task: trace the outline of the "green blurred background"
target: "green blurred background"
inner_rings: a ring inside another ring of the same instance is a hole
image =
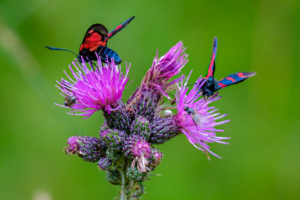
[[[129,26],[109,41],[109,47],[117,51],[123,60],[132,63],[130,78],[134,82],[125,90],[123,99],[127,100],[149,67],[158,49],[160,56],[179,41],[184,41],[190,61],[182,71],[186,74],[195,69],[190,80],[195,80],[201,74],[205,75],[210,57],[213,37],[217,35],[219,42],[215,77],[220,78],[237,71],[256,71],[257,75],[241,84],[221,90],[222,100],[213,103],[223,113],[227,113],[231,122],[219,127],[227,131],[219,135],[231,137],[230,145],[212,144],[212,150],[224,158],[214,158],[209,162],[204,154],[190,145],[186,138],[182,135],[159,147],[164,154],[163,161],[155,172],[163,175],[146,182],[146,193],[142,199],[203,199],[207,200],[224,199],[300,199],[299,144],[300,140],[299,127],[300,119],[298,102],[300,89],[298,80],[300,56],[300,7],[297,0],[277,1],[258,0],[254,1],[157,1],[94,1],[0,0],[0,65],[1,69],[0,88],[1,121],[0,146],[0,200],[51,200],[112,199],[119,195],[119,187],[111,185],[105,180],[105,173],[99,171],[96,164],[84,162],[76,156],[69,157],[62,151],[68,138],[76,134],[83,135],[97,136],[103,118],[100,111],[85,121],[82,117],[65,114],[69,110],[53,105],[64,101],[54,86],[74,57],[69,53],[50,51],[42,46],[46,45],[67,48],[77,52],[86,30],[92,23],[102,23],[110,30],[131,16],[137,16]]]

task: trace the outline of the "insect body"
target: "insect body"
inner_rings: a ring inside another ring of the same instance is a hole
[[[201,128],[203,126],[203,122],[205,122],[204,118],[201,118],[199,114],[194,109],[187,106],[185,106],[184,109],[184,111],[186,111],[188,116],[189,114],[192,118],[192,119],[196,126],[196,128],[198,124]]]
[[[64,106],[70,107],[71,108],[76,102],[76,97],[74,96],[66,96],[64,102]]]
[[[203,91],[203,95],[205,99],[212,95],[217,91],[227,86],[239,83],[256,74],[255,72],[239,72],[234,74],[230,74],[230,75],[218,81],[214,78],[215,66],[215,62],[217,50],[217,39],[215,36],[213,44],[213,52],[211,58],[208,69],[208,74],[202,79],[207,82],[203,83],[205,84],[200,88],[199,87],[199,92]]]
[[[109,48],[104,46],[98,46],[96,50],[97,53],[100,57],[102,62],[107,62],[107,59],[110,63],[113,58],[115,60],[113,61],[117,64],[121,63],[122,61],[118,54],[116,52]],[[85,58],[85,61],[97,60],[97,56],[96,56],[95,52],[91,52],[88,50],[86,50],[82,52],[83,57],[89,57],[87,58],[89,59]],[[80,60],[81,60],[81,57],[76,57]],[[81,56],[81,54],[79,55]]]
[[[67,51],[72,53],[76,55],[77,59],[81,62],[87,62],[95,60],[97,60],[96,54],[101,57],[102,62],[109,62],[113,59],[116,64],[117,64],[121,63],[121,59],[117,53],[111,49],[107,47],[107,41],[124,28],[135,18],[131,16],[131,18],[127,20],[114,29],[112,31],[108,33],[108,31],[104,25],[100,24],[94,24],[90,26],[85,35],[79,49],[79,54],[77,55],[73,52],[67,49],[52,47],[44,46],[47,48],[51,50],[58,50]],[[82,59],[83,56],[83,61]]]
[[[204,117],[201,117],[194,109],[187,106],[185,106],[184,108],[184,112],[185,110],[189,116],[190,115],[192,117],[194,124],[195,122],[196,128],[197,126],[198,124],[201,128],[203,124],[203,122],[207,122]],[[206,154],[208,160],[210,160],[210,158],[206,149],[204,149],[204,153]]]

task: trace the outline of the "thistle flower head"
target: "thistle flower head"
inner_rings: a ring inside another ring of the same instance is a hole
[[[99,160],[103,155],[103,151],[100,140],[94,137],[82,136],[73,136],[69,138],[68,141],[69,146],[67,147],[65,147],[65,152],[68,154],[78,154],[78,156],[82,158],[86,161],[91,162],[95,162]]]
[[[214,127],[227,122],[231,120],[229,120],[218,122],[215,121],[226,116],[227,115],[220,115],[220,113],[214,113],[218,110],[213,107],[208,107],[210,103],[217,100],[222,97],[216,97],[219,95],[217,93],[213,95],[207,100],[200,98],[201,94],[199,90],[205,82],[200,77],[190,92],[188,92],[187,81],[184,84],[183,80],[176,95],[176,100],[178,113],[174,117],[175,122],[176,120],[177,125],[182,133],[186,136],[190,143],[197,148],[205,152],[209,152],[218,158],[219,156],[212,152],[207,144],[208,143],[216,142],[224,144],[228,143],[221,141],[224,139],[230,139],[227,137],[218,137],[215,132],[223,132],[223,130],[219,130]]]
[[[103,142],[107,148],[113,149],[120,150],[122,149],[122,145],[126,136],[126,133],[123,131],[116,129],[109,129],[107,126],[105,129],[100,131],[100,140],[103,141]]]
[[[68,142],[69,147],[64,148],[66,149],[66,153],[69,154],[77,154],[79,147],[79,136],[73,136],[69,138],[67,144]]]
[[[136,165],[139,172],[146,172],[146,168],[149,162],[148,163],[148,159],[150,156],[150,152],[151,152],[150,148],[150,144],[146,142],[144,138],[142,136],[133,134],[126,138],[123,147],[123,151],[125,155],[126,156],[134,159],[131,165],[131,166],[134,170]]]
[[[124,75],[121,71],[121,67],[115,65],[114,61],[110,63],[106,63],[102,66],[101,60],[98,56],[97,67],[91,62],[87,64],[84,62],[80,64],[79,62],[72,62],[72,66],[69,67],[71,72],[75,79],[74,81],[65,71],[65,73],[70,80],[70,82],[64,79],[59,82],[60,87],[57,87],[64,93],[63,96],[68,97],[76,97],[76,102],[72,107],[74,111],[81,112],[77,115],[81,115],[89,117],[96,111],[103,110],[109,113],[113,110],[118,108],[118,101],[121,99],[123,91],[128,80],[128,77],[127,77],[130,67],[126,68],[126,74]]]
[[[148,93],[152,93],[148,99],[152,99],[149,101],[153,101],[153,104],[156,104],[160,99],[161,93],[165,94],[174,89],[175,83],[181,80],[181,78],[173,80],[174,81],[169,82],[170,78],[178,74],[188,61],[187,58],[188,55],[184,53],[185,49],[182,42],[179,42],[169,50],[166,54],[159,58],[158,57],[158,52],[154,59],[152,65],[146,74],[142,81],[140,86],[134,93],[131,97],[128,102],[134,104],[143,91],[147,91]],[[157,97],[152,97],[155,95]]]
[[[142,139],[141,139],[137,141],[136,142],[132,148],[132,154],[133,156],[142,157],[142,156],[146,158],[148,158],[150,155],[150,144],[145,141]]]
[[[135,157],[132,163],[131,167],[134,168],[135,166],[136,161],[137,163],[137,169],[141,172],[146,172],[147,170],[146,168],[149,163],[150,162],[146,159],[150,157],[150,145],[146,141],[140,140],[136,142],[132,149],[132,153]]]
[[[184,53],[185,47],[184,49],[183,44],[182,42],[178,42],[175,46],[170,49],[165,55],[159,58],[157,53],[156,57],[155,57],[151,67],[148,71],[146,75],[143,80],[143,83],[147,85],[147,84],[151,83],[160,84],[164,83],[172,77],[179,73],[180,71],[185,65],[188,61],[187,60],[187,54]]]
[[[151,158],[149,160],[149,168],[151,171],[155,169],[159,164],[161,161],[163,154],[161,152],[160,153],[158,149],[155,149],[151,148]]]

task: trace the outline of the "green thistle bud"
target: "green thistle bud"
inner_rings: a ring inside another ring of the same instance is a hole
[[[108,149],[106,152],[106,157],[110,160],[114,162],[120,159],[121,157],[121,152],[113,149]]]
[[[149,122],[145,117],[142,116],[140,116],[134,120],[131,126],[131,134],[138,135],[139,135],[143,137],[144,137],[147,141],[150,135],[150,131]]]
[[[163,118],[159,117],[155,117],[152,121],[151,126],[151,130],[149,142],[153,144],[162,144],[167,141],[173,138],[181,133],[175,121],[172,117]]]
[[[151,87],[143,87],[141,91],[139,100],[137,102],[136,106],[137,110],[135,114],[144,116],[147,120],[151,121],[154,116],[155,112],[155,110],[158,104],[161,97],[161,92],[156,89],[157,88]]]
[[[119,172],[120,171],[114,170],[108,170],[106,174],[106,177],[107,181],[114,185],[121,185],[121,176]]]
[[[130,128],[131,120],[130,115],[126,112],[125,107],[126,106],[122,103],[120,103],[119,108],[115,110],[110,111],[110,113],[106,112],[108,111],[103,111],[103,114],[106,120],[107,124],[109,128],[123,130],[127,130]]]
[[[101,129],[100,134],[100,138],[103,142],[104,141],[106,147],[110,149],[122,150],[122,145],[124,141],[124,140],[127,136],[125,132],[117,129],[111,129],[107,127],[103,126]]]
[[[147,179],[147,173],[145,172],[140,172],[138,169],[129,167],[126,173],[126,177],[131,180],[136,181],[143,181]]]

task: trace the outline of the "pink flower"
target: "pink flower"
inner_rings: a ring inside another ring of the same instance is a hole
[[[221,121],[220,123],[215,121],[226,116],[226,114],[222,115],[219,113],[214,113],[218,110],[213,107],[209,107],[209,104],[221,98],[222,97],[218,97],[218,93],[214,94],[207,100],[201,97],[202,93],[199,90],[205,82],[200,77],[197,82],[188,94],[187,79],[185,83],[182,80],[179,90],[176,94],[176,98],[177,108],[178,113],[174,117],[175,122],[176,120],[177,125],[182,133],[186,136],[190,143],[197,148],[205,152],[209,152],[213,155],[220,158],[220,157],[211,151],[207,143],[211,143],[215,142],[223,144],[229,144],[221,140],[228,139],[230,137],[218,137],[215,132],[223,132],[223,130],[216,129],[215,126],[223,124],[229,122],[230,120]]]
[[[102,66],[101,60],[98,56],[97,67],[93,65],[95,63],[88,63],[90,64],[82,63],[83,64],[73,62],[72,65],[74,66],[69,66],[71,72],[75,80],[74,80],[65,72],[70,81],[63,79],[59,82],[60,87],[56,86],[64,93],[63,96],[67,99],[73,98],[75,102],[70,106],[76,112],[81,112],[77,115],[87,116],[87,117],[91,116],[95,112],[101,110],[106,110],[109,114],[111,110],[118,109],[119,102],[122,97],[123,91],[128,80],[127,76],[129,71],[130,66],[127,68],[126,66],[126,74],[124,75],[121,71],[121,67],[118,67],[114,62],[106,63]],[[89,66],[91,69],[88,68],[88,64]]]

